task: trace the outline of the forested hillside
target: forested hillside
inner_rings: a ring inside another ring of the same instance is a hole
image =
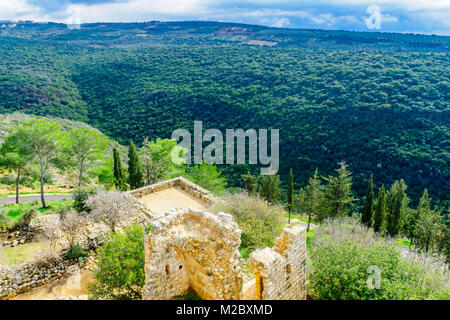
[[[12,28],[2,28],[0,40],[0,112],[7,113],[18,110],[39,115],[50,115],[85,121],[122,143],[127,143],[130,138],[139,144],[146,135],[151,139],[170,137],[173,130],[180,127],[192,129],[193,120],[203,120],[203,128],[280,128],[281,177],[286,183],[288,170],[292,167],[296,176],[296,187],[303,186],[316,167],[322,175],[330,174],[341,160],[346,161],[354,174],[355,189],[359,198],[364,195],[368,178],[373,172],[375,184],[388,184],[403,177],[409,187],[408,191],[416,201],[425,186],[435,200],[448,201],[450,186],[450,37],[330,31],[277,29],[255,26],[213,23],[165,23],[153,22],[145,24],[103,24],[83,25],[81,30],[69,30],[62,25],[20,24]],[[230,186],[240,185],[240,174],[247,171],[246,167],[224,167]]]

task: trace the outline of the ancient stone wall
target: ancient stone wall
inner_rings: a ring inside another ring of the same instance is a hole
[[[146,238],[146,261],[145,265],[146,281],[143,295],[144,299],[170,299],[182,294],[191,288],[203,299],[232,300],[246,299],[275,300],[297,300],[306,299],[306,229],[300,225],[292,225],[285,227],[280,237],[276,239],[274,247],[257,250],[250,255],[249,264],[256,278],[243,284],[243,277],[239,265],[240,231],[230,215],[223,213],[216,214],[192,209],[174,209],[164,215],[153,215],[150,221],[152,228]]]
[[[170,299],[184,293],[191,287],[202,299],[236,300],[240,298],[242,283],[242,276],[239,266],[239,249],[241,232],[230,215],[224,213],[214,214],[204,211],[189,209],[178,210],[174,209],[161,216],[155,216],[151,222],[152,228],[146,238],[146,262],[145,266],[146,282],[143,295],[144,299]]]
[[[254,299],[263,300],[301,300],[306,299],[306,228],[298,224],[285,227],[280,237],[276,239],[274,247],[254,251],[249,258],[249,263],[255,276],[255,280]]]
[[[182,177],[178,177],[173,179],[164,181],[137,189],[129,192],[136,198],[139,199],[146,195],[156,192],[174,187],[179,187],[181,188],[190,194],[204,201],[209,204],[211,204],[214,202],[214,198],[212,194],[207,190],[201,187]]]
[[[148,222],[152,227],[146,237],[146,258],[145,265],[146,281],[143,292],[143,299],[171,299],[192,289],[203,299],[231,300],[248,299],[306,299],[306,229],[298,224],[287,226],[276,240],[274,247],[257,250],[250,255],[249,264],[256,278],[243,283],[244,274],[240,270],[239,262],[240,256],[239,251],[241,231],[233,220],[231,215],[223,213],[215,214],[191,208],[187,209],[173,209],[164,214],[153,212],[142,203],[140,210],[145,214]],[[131,191],[131,193],[137,200],[155,192],[175,187],[180,187],[192,195],[212,205],[216,200],[208,191],[181,177]]]
[[[91,261],[91,257],[86,257],[82,263],[64,258],[64,253],[47,259],[43,251],[39,256],[41,259],[35,259],[29,262],[12,267],[0,265],[0,300],[4,299],[8,299],[37,287],[41,286],[67,275],[69,266],[78,265],[82,267],[89,261]],[[90,240],[102,240],[111,231],[108,226],[101,222],[97,222],[89,221],[80,231],[76,239],[77,243],[84,247],[88,247]],[[138,202],[136,209],[128,214],[123,216],[117,227],[122,228],[134,223],[147,225],[148,217],[141,209]],[[58,226],[60,222],[60,215],[52,214],[40,215],[31,221],[30,227],[36,229],[36,233],[40,232],[42,228],[49,224]],[[58,246],[64,249],[68,249],[68,241],[63,235],[62,231],[57,228],[55,231],[58,237]]]
[[[61,278],[70,274],[71,267],[76,266],[83,268],[92,263],[93,256],[87,257],[83,259],[83,262],[78,262],[75,260],[67,260],[62,256],[58,256],[45,262],[41,261],[28,263],[15,267],[4,267],[0,266],[0,300],[5,300],[10,299],[19,294],[27,292],[34,288],[47,284],[57,279]]]

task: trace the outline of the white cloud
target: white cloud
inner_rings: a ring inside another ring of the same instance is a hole
[[[272,25],[273,27],[282,28],[289,26],[290,22],[290,20],[288,18],[284,17],[283,18],[277,19],[276,20]]]
[[[418,31],[428,32],[445,29],[450,25],[450,0],[120,0],[96,0],[94,5],[92,0],[0,0],[0,20],[30,20],[64,22],[81,20],[82,23],[103,21],[108,22],[122,21],[126,22],[156,20],[211,20],[260,24],[279,27],[292,27],[356,29],[366,30],[364,21],[368,16],[366,10],[371,4],[380,7],[381,13],[381,22],[396,31],[408,30],[412,28]],[[69,6],[71,1],[77,3]],[[58,3],[58,6],[51,4]]]
[[[0,0],[0,19],[3,20],[15,19],[19,19],[24,16],[34,16],[40,14],[40,9],[37,7],[28,4],[26,0]]]
[[[404,10],[431,10],[450,9],[450,1],[446,0],[301,0],[242,0],[239,2],[266,6],[277,5],[285,6],[288,5],[293,6],[301,4],[302,6],[319,5],[330,5],[342,7],[357,6],[364,6],[377,5],[381,7],[394,7],[401,8]]]
[[[382,14],[381,17],[381,21],[384,22],[391,23],[395,23],[399,21],[397,17],[387,14]]]

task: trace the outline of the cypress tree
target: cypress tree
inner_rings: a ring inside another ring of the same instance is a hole
[[[293,205],[293,197],[294,189],[293,176],[293,172],[291,167],[289,174],[288,191],[288,198],[287,196],[288,204],[288,224],[290,224],[290,217]]]
[[[386,194],[384,185],[382,185],[379,189],[375,212],[373,218],[373,228],[375,232],[379,232],[382,230],[383,222],[385,218],[386,212]]]
[[[411,246],[414,240],[415,236],[415,231],[419,218],[426,214],[430,208],[430,200],[427,189],[424,189],[422,196],[421,196],[417,210],[411,210],[411,211],[408,218],[408,224],[407,228],[408,236],[410,239],[410,246]]]
[[[123,170],[120,155],[116,148],[114,148],[113,151],[114,169],[113,167],[114,175],[114,183],[116,187],[120,190],[125,191],[127,188],[124,179],[123,174]]]
[[[390,191],[391,194],[389,206],[390,210],[388,216],[389,217],[388,222],[387,230],[389,235],[393,237],[398,235],[402,229],[405,217],[406,217],[407,205],[409,201],[405,191],[407,187],[403,179],[394,183]]]
[[[362,218],[362,223],[366,225],[368,227],[370,227],[370,225],[373,213],[374,189],[373,191],[373,177],[371,174],[368,185],[368,189],[365,201],[363,208],[362,215],[361,220]]]
[[[143,175],[142,170],[140,164],[139,157],[137,152],[136,147],[132,140],[130,140],[130,143],[128,153],[128,158],[129,158],[128,162],[129,184],[131,189],[135,189],[141,187],[142,185]]]

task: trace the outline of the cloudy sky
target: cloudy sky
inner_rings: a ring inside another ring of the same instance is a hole
[[[169,21],[190,20],[209,20],[258,24],[277,27],[333,29],[368,31],[403,32],[450,35],[450,0],[0,0],[0,20],[30,20],[74,23],[123,21],[125,22],[159,20]]]

